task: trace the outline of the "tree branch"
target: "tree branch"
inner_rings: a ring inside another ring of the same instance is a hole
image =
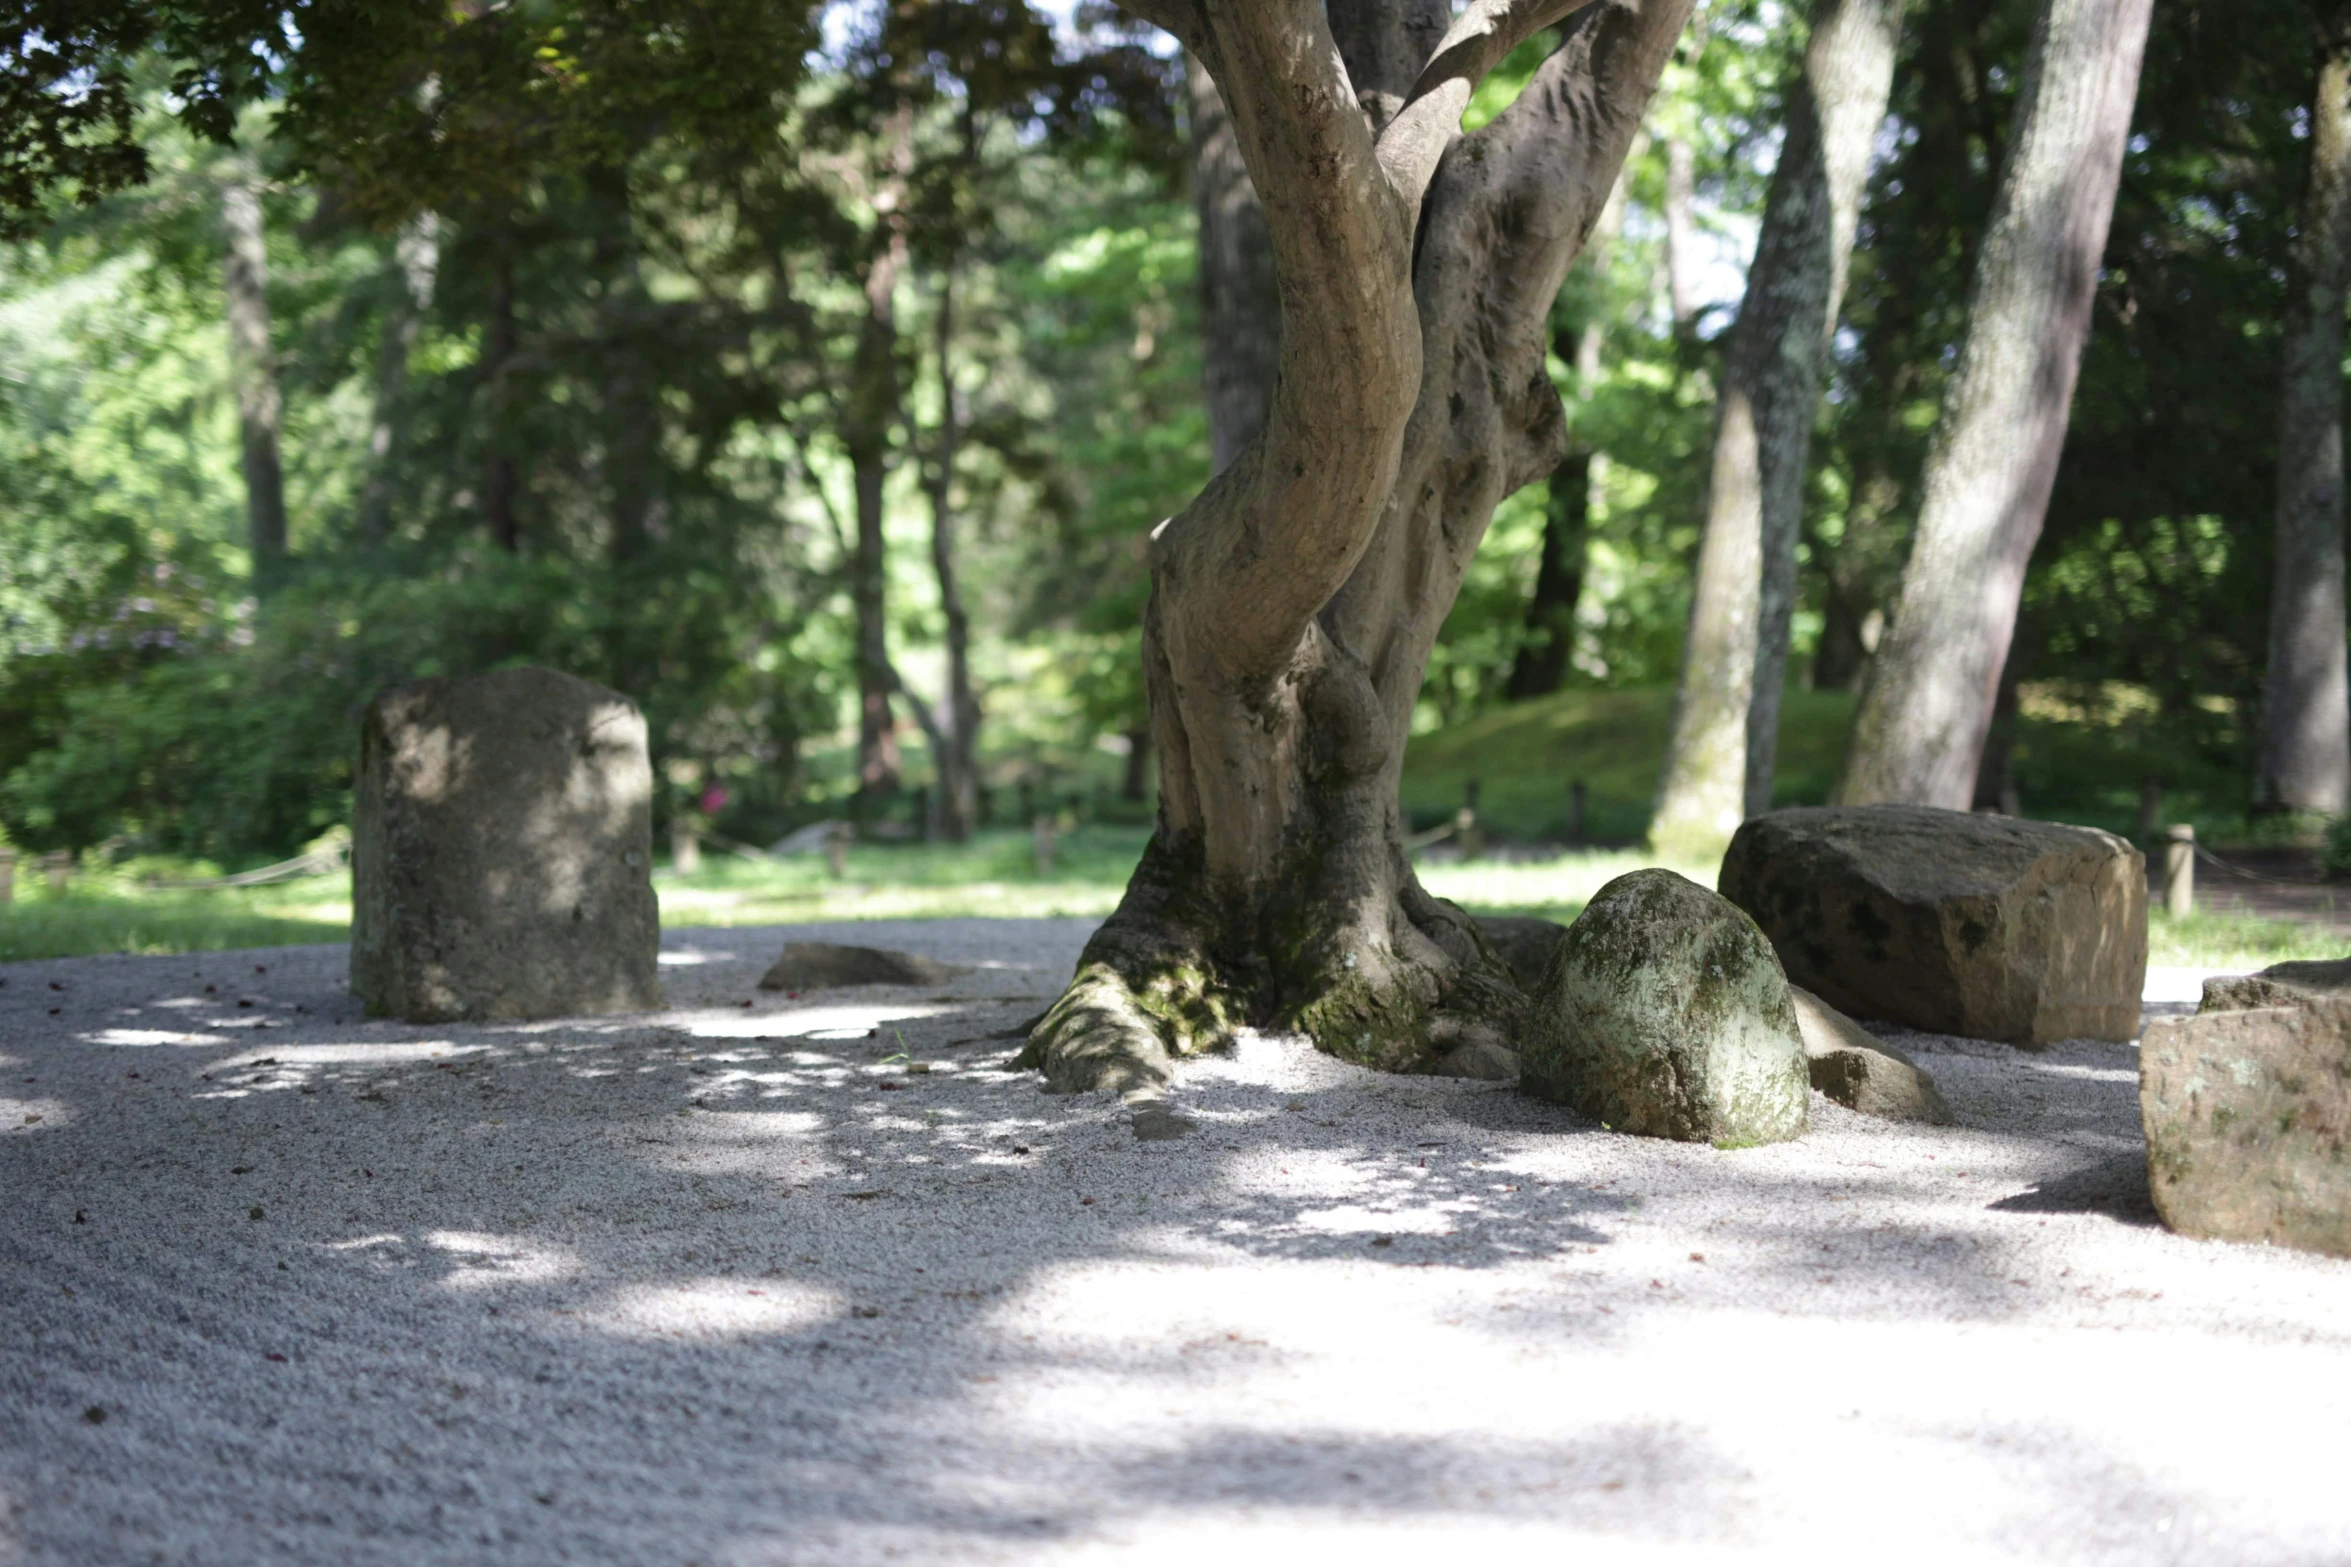
[[[1330,33],[1322,0],[1254,0],[1208,13],[1211,58],[1245,167],[1263,200],[1282,301],[1280,366],[1265,429],[1181,516],[1162,528],[1155,553],[1167,570],[1191,584],[1168,631],[1179,640],[1196,634],[1213,662],[1245,680],[1267,680],[1286,664],[1306,624],[1343,582],[1377,523],[1419,380],[1421,356],[1410,291],[1411,215],[1379,168],[1371,132]]]
[[[1446,33],[1393,121],[1379,139],[1379,161],[1397,190],[1417,204],[1445,148],[1459,130],[1460,117],[1477,85],[1519,45],[1593,0],[1476,0]]]
[[[1198,51],[1208,29],[1200,0],[1115,0],[1120,9],[1173,35],[1188,48]]]

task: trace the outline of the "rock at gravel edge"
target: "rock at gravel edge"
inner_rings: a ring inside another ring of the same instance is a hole
[[[1811,1085],[1829,1098],[1859,1112],[1888,1118],[1948,1125],[1951,1112],[1930,1075],[1904,1053],[1876,1037],[1805,989],[1789,986],[1807,1054]]]
[[[2147,1142],[2151,1197],[2166,1226],[2186,1235],[2244,1241],[2260,1241],[2351,1258],[2351,997],[2306,993],[2290,1004],[2214,1008],[2209,992],[2206,1007],[2193,1017],[2150,1024],[2141,1045],[2141,1110]]]
[[[758,983],[762,989],[793,991],[880,985],[924,985],[939,984],[971,971],[967,968],[896,950],[817,942],[789,942]]]

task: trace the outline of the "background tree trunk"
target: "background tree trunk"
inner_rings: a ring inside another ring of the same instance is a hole
[[[1536,580],[1527,608],[1524,637],[1505,680],[1505,700],[1520,701],[1555,692],[1563,686],[1574,648],[1576,610],[1580,603],[1593,518],[1605,480],[1607,457],[1575,434],[1571,417],[1570,450],[1547,480],[1544,532]],[[1586,405],[1597,389],[1605,350],[1610,272],[1617,242],[1621,239],[1627,200],[1626,179],[1620,174],[1585,244],[1582,260],[1589,278],[1589,306],[1569,342],[1555,335],[1554,350],[1575,367],[1577,406]],[[1641,138],[1637,135],[1627,155],[1628,161],[1640,155]]]
[[[854,808],[861,814],[900,786],[900,760],[892,698],[898,686],[888,651],[885,492],[890,463],[890,437],[901,421],[896,290],[909,250],[902,212],[911,146],[911,121],[902,110],[890,126],[889,177],[875,203],[879,217],[863,283],[866,311],[858,336],[842,418],[842,440],[851,464],[856,517],[855,547],[850,567],[859,698],[858,786]]]
[[[1666,141],[1666,168],[1662,217],[1666,234],[1662,260],[1669,315],[1677,334],[1693,328],[1697,313],[1696,284],[1699,261],[1696,238],[1694,152],[1686,140],[1676,136]]]
[[[1575,616],[1581,593],[1589,535],[1592,452],[1572,450],[1552,472],[1546,483],[1544,530],[1536,579],[1527,608],[1524,638],[1514,656],[1503,687],[1506,701],[1521,701],[1556,692],[1562,687],[1574,646]]]
[[[932,498],[932,557],[944,620],[947,663],[946,722],[941,725],[944,748],[934,759],[939,784],[939,827],[946,840],[962,843],[970,834],[978,812],[976,745],[981,713],[969,670],[970,619],[961,592],[957,567],[952,492],[959,433],[968,410],[952,369],[956,270],[951,258],[943,273],[936,327],[936,349],[941,391],[941,411]]]
[[[395,244],[394,257],[399,279],[379,345],[376,384],[369,436],[369,470],[358,511],[358,531],[363,544],[380,547],[389,537],[395,462],[404,412],[409,362],[435,287],[439,258],[439,216],[428,211],[403,227]]]
[[[282,402],[271,338],[267,252],[258,175],[241,169],[223,191],[221,213],[226,246],[224,281],[232,376],[239,416],[241,466],[246,492],[249,547],[256,577],[270,577],[287,554],[288,530],[280,451]]]
[[[1194,194],[1198,217],[1203,371],[1214,471],[1222,472],[1263,426],[1271,403],[1279,356],[1280,306],[1265,215],[1241,157],[1230,119],[1213,79],[1197,56],[1187,53],[1186,62]]]
[[[520,552],[514,385],[518,347],[511,233],[502,231],[494,237],[492,291],[483,369],[488,395],[490,447],[483,483],[483,508],[488,531],[495,544],[510,555]]]
[[[2284,329],[2273,594],[2255,804],[2261,808],[2342,814],[2351,807],[2351,683],[2347,683],[2344,537],[2343,368],[2347,285],[2351,285],[2351,30],[2336,7],[2323,34],[2311,118],[2309,179],[2290,268],[2291,287]]]
[[[646,359],[653,303],[646,287],[626,170],[600,163],[589,169],[586,182],[596,215],[595,271],[603,285],[598,324],[603,372],[600,413],[603,480],[608,512],[606,547],[609,566],[604,640],[609,684],[625,693],[639,691],[649,654],[642,646],[639,573],[661,508],[661,412],[656,391],[656,372]]]
[[[1467,916],[1422,891],[1403,852],[1398,787],[1405,738],[1432,644],[1498,500],[1558,466],[1565,422],[1544,366],[1548,315],[1567,270],[1603,205],[1689,9],[1688,0],[1634,0],[1582,9],[1516,102],[1470,137],[1452,132],[1472,84],[1521,38],[1573,5],[1484,3],[1463,14],[1425,76],[1350,57],[1340,71],[1319,3],[1232,7],[1152,0],[1130,7],[1174,27],[1220,84],[1240,151],[1265,204],[1283,311],[1279,374],[1264,427],[1185,511],[1155,532],[1145,672],[1162,781],[1159,827],[1117,911],[1090,942],[1072,986],[1032,1034],[1027,1057],[1055,1086],[1148,1088],[1166,1078],[1172,1056],[1216,1042],[1244,1021],[1298,1028],[1334,1054],[1394,1069],[1473,1070],[1499,1053],[1524,1001]],[[1387,97],[1403,105],[1375,132]]]
[[[1967,809],[2016,617],[2027,563],[2038,538],[2058,465],[2123,156],[2150,14],[2150,0],[2045,0],[2034,30],[2013,138],[1972,282],[1968,325],[1927,464],[1921,506],[1897,611],[1874,659],[1837,795],[1845,803],[1902,802]]]
[[[1785,86],[1785,132],[1739,317],[1729,333],[1720,390],[1707,513],[1653,839],[1662,850],[1717,852],[1745,816],[1768,811],[1796,580],[1795,563],[1811,438],[1875,137],[1886,112],[1900,30],[1901,0],[1817,0],[1806,55]]]

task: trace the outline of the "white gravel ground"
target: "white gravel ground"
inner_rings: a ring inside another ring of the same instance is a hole
[[[2324,1564],[2351,1561],[2351,1262],[2171,1237],[2147,1210],[2131,1048],[2086,1044],[2039,1053],[1897,1034],[1935,1072],[1963,1124],[1929,1130],[1866,1120],[1819,1100],[1804,1141],[1737,1153],[1616,1136],[1491,1085],[1375,1076],[1271,1038],[1187,1069],[1176,1094],[1193,1136],[1140,1142],[1115,1101],[1045,1097],[986,1033],[1030,1016],[1069,971],[1084,922],[957,922],[678,933],[664,969],[676,1011],[618,1020],[433,1028],[365,1021],[342,989],[342,947],[0,966],[0,1561],[48,1563],[761,1563],[2030,1561]],[[768,997],[751,983],[786,934],[876,942],[991,965],[945,989]],[[2161,974],[2158,1003],[2186,1002],[2194,975]]]

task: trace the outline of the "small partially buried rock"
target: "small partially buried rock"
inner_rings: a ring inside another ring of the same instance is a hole
[[[1650,869],[1622,876],[1601,889],[1560,942],[1549,970],[1534,993],[1529,1028],[1520,1052],[1522,1088],[1592,1115],[1617,1130],[1735,1147],[1801,1136],[1808,1123],[1808,1073],[1798,1020],[1780,964],[1753,921],[1721,897],[1669,871]]]
[[[806,990],[878,985],[921,985],[938,984],[970,971],[967,967],[947,964],[913,954],[893,950],[815,942],[786,943],[781,954],[759,982],[760,988],[771,990]]]
[[[2147,953],[2146,884],[2143,858],[2126,841],[2092,829],[1912,806],[1783,809],[1743,824],[1724,858],[1719,884],[1724,895],[1752,915],[1771,939],[1790,978],[1849,1012],[1935,1032],[2036,1046],[2075,1036],[2126,1042],[2137,1035]]]
[[[1833,1100],[1859,1112],[1889,1118],[1947,1125],[1951,1113],[1930,1076],[1901,1051],[1874,1036],[1809,992],[1792,985],[1790,989],[1808,1059],[1811,1086]]]
[[[2141,1111],[2147,1141],[2151,1197],[2165,1225],[2185,1235],[2271,1243],[2351,1257],[2351,989],[2351,964],[2299,963],[2208,983],[2204,1002],[2196,1016],[2149,1025],[2141,1049]]]

